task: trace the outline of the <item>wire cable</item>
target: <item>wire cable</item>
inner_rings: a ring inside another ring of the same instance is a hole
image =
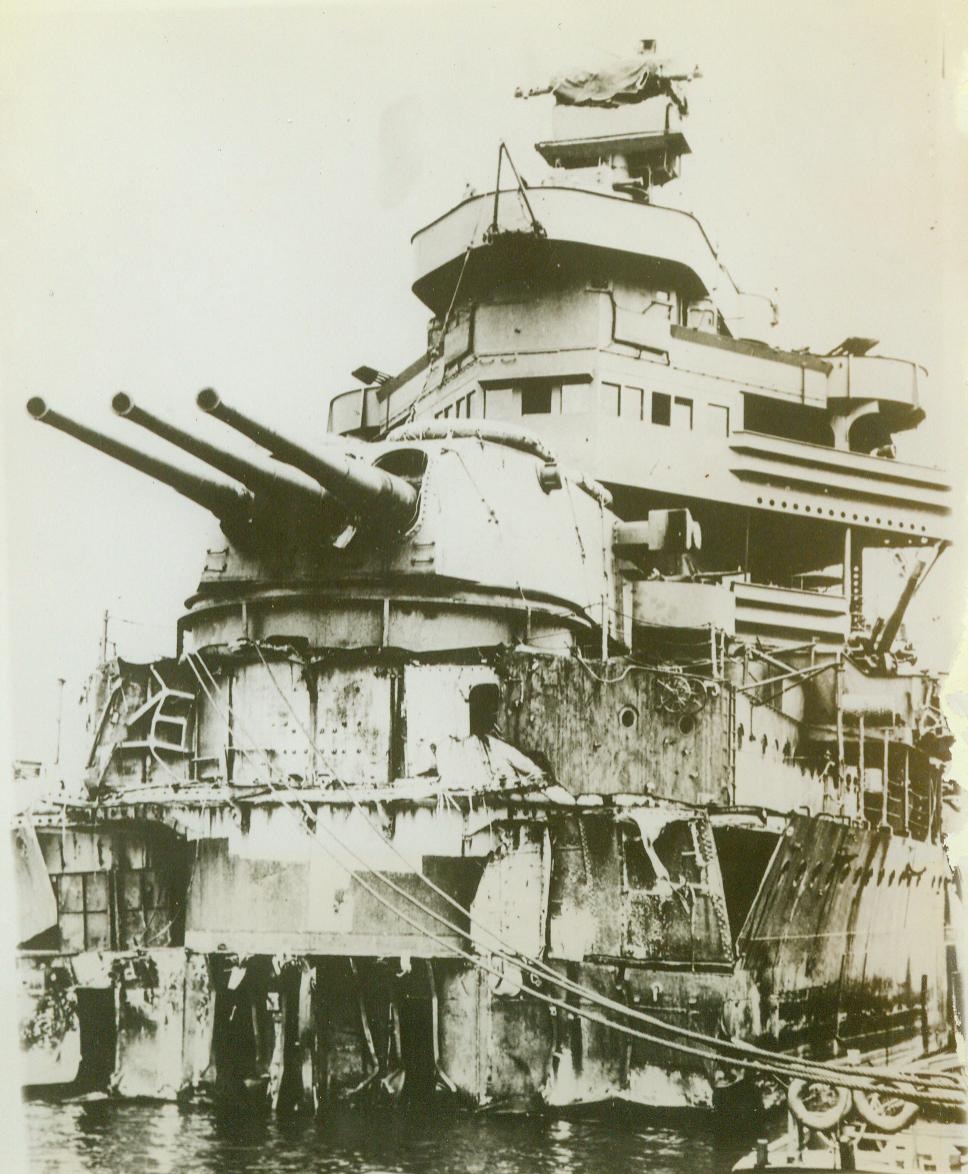
[[[509,947],[488,927],[476,923],[469,911],[405,858],[378,826],[373,823],[342,780],[336,778],[368,825],[403,863],[474,926],[488,934],[498,945],[496,952],[513,965],[588,1000],[632,1018],[638,1019],[662,1030],[670,1030],[670,1025],[635,1008],[619,1003],[563,977],[542,961],[526,955]],[[677,1029],[684,1034],[701,1042],[713,1042],[719,1046],[765,1057],[782,1063],[786,1058],[741,1041],[725,1041],[686,1029]],[[257,643],[253,643],[272,683],[289,709],[305,736],[309,735],[288,699],[280,688]],[[418,902],[404,890],[397,891],[452,932],[465,936],[465,931]],[[800,1059],[801,1064],[816,1065],[826,1072],[830,1066]],[[884,1069],[884,1078],[894,1078],[896,1074]],[[203,659],[199,657],[200,662],[208,671]]]
[[[786,1071],[791,1059],[736,1041],[726,1041],[684,1029],[647,1015],[639,1010],[617,1002],[568,980],[543,963],[512,950],[492,931],[473,922],[470,913],[402,856],[400,852],[363,812],[364,818],[380,837],[410,869],[473,924],[482,929],[499,944],[494,953],[520,970],[524,970],[543,982],[549,982],[586,1000],[619,1012],[624,1017],[638,1019],[666,1032],[672,1031],[706,1045],[731,1052],[753,1053],[759,1057],[759,1063],[751,1062],[750,1066],[755,1068],[767,1062],[775,1068],[780,1067]],[[418,900],[413,895],[373,868],[339,840],[342,849],[369,872],[426,915],[460,937],[467,938],[467,932]],[[796,1061],[795,1068],[796,1072],[813,1071],[814,1078],[827,1079],[831,1070],[829,1066],[809,1061]],[[887,1071],[883,1076],[895,1082],[901,1081],[906,1087],[923,1082],[918,1078],[906,1077]],[[319,826],[315,814],[303,801],[298,800],[300,806],[313,827]],[[656,1037],[641,1032],[641,1037],[659,1045],[674,1046],[666,1037]],[[256,650],[278,692],[286,700],[257,645]],[[621,1031],[627,1030],[626,1025],[595,1016],[594,1021],[600,1021]],[[190,665],[214,707],[219,708],[190,660]],[[726,1061],[721,1054],[715,1057],[734,1066],[743,1066],[736,1055]],[[200,654],[196,653],[196,657],[214,683],[214,678]],[[272,766],[266,755],[266,764],[270,774],[270,788],[277,790],[271,780]],[[473,962],[474,957],[461,951],[461,956]],[[522,985],[522,989],[531,993],[531,988]],[[336,781],[345,788],[345,784],[337,777]],[[563,1004],[568,1009],[574,1010],[570,1004]],[[304,734],[308,733],[299,721]],[[359,806],[351,795],[355,807]],[[440,940],[428,935],[440,944]],[[239,728],[246,732],[239,722]]]

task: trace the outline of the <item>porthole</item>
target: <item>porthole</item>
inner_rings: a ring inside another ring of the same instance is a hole
[[[633,707],[629,706],[623,706],[619,712],[619,721],[622,727],[630,730],[636,726],[638,718],[637,710]]]
[[[686,735],[692,733],[695,728],[695,719],[692,715],[686,714],[680,718],[678,725],[680,732]]]

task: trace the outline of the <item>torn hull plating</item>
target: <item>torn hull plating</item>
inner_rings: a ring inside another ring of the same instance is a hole
[[[135,875],[142,893],[162,849],[189,865],[191,881],[165,908],[127,910],[126,921],[154,928],[140,940],[182,937],[184,945],[83,948],[73,953],[30,952],[25,954],[21,1036],[30,1058],[27,1081],[108,1088],[118,1095],[175,1098],[205,1088],[222,1097],[253,1095],[282,1110],[374,1096],[417,1098],[450,1094],[469,1104],[505,1109],[556,1108],[614,1100],[661,1106],[708,1106],[739,1074],[705,1060],[627,1036],[528,998],[529,976],[504,963],[490,974],[452,952],[477,947],[487,959],[485,926],[589,990],[694,1031],[825,1056],[852,1049],[894,1059],[943,1047],[948,1037],[944,944],[945,866],[941,848],[831,819],[796,815],[780,834],[761,831],[772,847],[740,929],[733,930],[722,877],[735,868],[738,846],[696,809],[643,807],[600,809],[494,797],[366,807],[392,824],[392,843],[418,855],[423,871],[470,910],[476,926],[446,936],[429,915],[423,921],[436,942],[400,924],[362,887],[393,872],[347,872],[294,836],[290,809],[276,802],[244,804],[240,809],[178,803],[164,812],[177,834],[151,853],[137,846],[159,838],[143,804],[109,804],[86,831],[39,827],[39,840],[59,894],[90,850],[112,859],[106,904],[134,906]],[[640,830],[648,822],[655,865],[678,860],[690,883],[644,886],[649,861]],[[360,814],[331,800],[311,803],[319,842],[323,829],[361,822]],[[94,885],[81,884],[87,935],[97,931]]]

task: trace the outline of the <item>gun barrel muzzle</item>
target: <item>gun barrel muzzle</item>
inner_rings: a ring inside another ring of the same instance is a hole
[[[276,458],[297,468],[313,478],[349,511],[368,519],[385,522],[402,530],[412,523],[417,508],[418,491],[410,482],[334,446],[313,451],[273,431],[226,404],[212,388],[199,391],[196,402],[201,410],[235,429],[272,453]]]
[[[145,453],[102,434],[50,408],[40,396],[28,399],[26,407],[32,417],[129,466],[173,488],[179,493],[207,509],[226,524],[239,524],[249,517],[252,504],[251,495],[235,487],[203,477]]]

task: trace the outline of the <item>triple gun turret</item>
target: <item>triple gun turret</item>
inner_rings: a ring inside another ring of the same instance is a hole
[[[418,490],[410,480],[373,465],[343,448],[327,444],[326,451],[314,452],[285,438],[224,403],[213,389],[204,389],[197,397],[198,408],[238,431],[272,454],[275,459],[272,467],[236,455],[163,420],[136,404],[128,394],[119,391],[112,399],[113,411],[216,469],[239,484],[203,477],[108,437],[53,410],[39,397],[30,398],[26,407],[31,416],[160,481],[214,514],[233,541],[256,540],[277,529],[281,519],[289,518],[319,526],[321,533],[335,535],[350,521],[405,530],[416,515]],[[298,470],[296,474],[274,465],[278,462]]]

